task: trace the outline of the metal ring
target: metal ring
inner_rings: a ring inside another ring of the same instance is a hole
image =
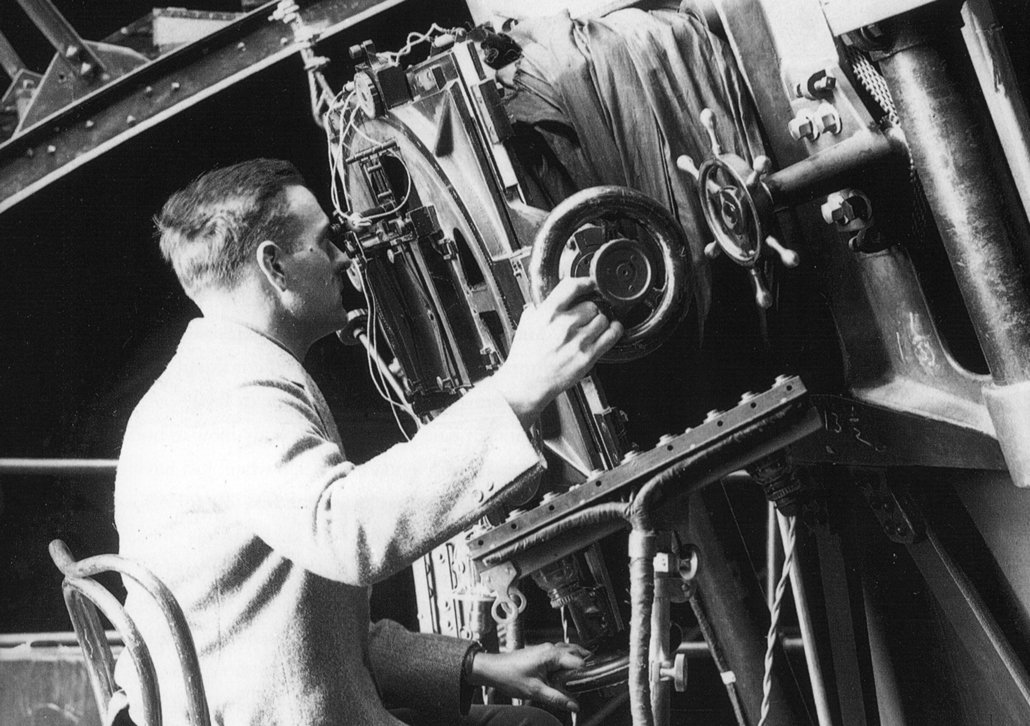
[[[693,281],[687,263],[687,242],[681,226],[667,209],[649,196],[636,190],[619,186],[599,186],[577,192],[555,207],[537,232],[528,266],[531,298],[537,305],[552,291],[559,281],[559,262],[566,244],[576,231],[592,220],[616,216],[631,220],[647,233],[647,241],[662,270],[663,287],[652,291],[657,299],[652,310],[643,321],[629,326],[622,338],[601,360],[608,362],[618,362],[636,359],[653,351],[666,340],[686,314]],[[622,309],[616,306],[612,311],[617,319]]]

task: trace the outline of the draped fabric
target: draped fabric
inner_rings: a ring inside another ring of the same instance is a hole
[[[534,204],[550,208],[576,190],[602,184],[618,184],[638,189],[665,204],[683,226],[689,241],[695,279],[695,299],[701,321],[706,315],[711,299],[711,282],[703,247],[712,238],[705,226],[694,179],[674,166],[677,156],[688,155],[698,164],[711,154],[711,142],[698,117],[705,107],[713,111],[723,149],[749,159],[762,152],[760,137],[748,97],[728,47],[710,32],[702,17],[691,11],[622,9],[601,18],[574,21],[567,13],[523,21],[510,31],[524,53],[513,78],[514,92],[507,97],[507,108],[519,133],[513,145],[527,179],[527,193]]]

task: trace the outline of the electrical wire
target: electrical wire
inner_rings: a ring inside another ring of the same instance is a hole
[[[412,51],[415,46],[423,42],[428,42],[438,35],[455,33],[458,29],[450,29],[444,28],[434,22],[425,33],[413,32],[408,34],[405,45],[399,50],[395,52],[386,52],[378,54],[393,64],[397,64],[400,58],[405,56]]]
[[[770,615],[770,626],[767,636],[767,646],[764,665],[765,669],[763,680],[763,695],[758,726],[764,726],[768,717],[771,705],[772,675],[775,645],[778,639],[779,621],[783,599],[791,570],[794,554],[796,517],[787,517],[788,525],[783,543],[784,553],[784,559],[780,576],[776,586],[773,604]]]

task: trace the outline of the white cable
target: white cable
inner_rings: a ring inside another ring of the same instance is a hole
[[[435,35],[451,33],[455,31],[446,29],[433,22],[429,29],[423,33],[413,32],[409,33],[406,39],[406,44],[399,50],[395,52],[386,52],[378,54],[390,62],[396,64],[400,58],[407,55],[414,47],[420,43],[430,41]]]
[[[792,516],[786,518],[788,522],[785,539],[783,537],[784,558],[781,573],[776,585],[774,601],[770,616],[770,626],[767,636],[767,648],[765,656],[763,684],[763,695],[758,726],[764,726],[770,712],[772,681],[772,671],[774,656],[774,647],[778,638],[778,624],[783,600],[792,564],[794,554],[796,518]]]
[[[410,441],[410,437],[399,418],[398,409],[402,410],[409,415],[417,428],[421,427],[421,422],[407,401],[395,398],[392,388],[385,380],[386,373],[380,370],[374,359],[380,358],[378,351],[378,329],[376,313],[376,299],[367,282],[367,278],[363,276],[362,281],[362,290],[368,312],[369,326],[365,333],[370,345],[366,358],[369,374],[378,395],[389,405],[396,424],[405,439]]]

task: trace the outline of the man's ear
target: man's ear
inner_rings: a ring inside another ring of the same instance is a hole
[[[265,240],[259,244],[255,252],[256,259],[258,266],[270,284],[279,291],[285,291],[288,286],[287,277],[282,263],[284,254],[281,248],[275,243],[269,240]]]

